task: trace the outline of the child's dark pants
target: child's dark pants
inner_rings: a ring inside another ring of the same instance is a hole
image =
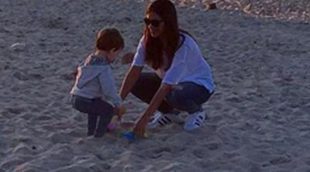
[[[79,96],[74,95],[71,100],[73,108],[77,109],[81,112],[89,114],[88,115],[88,131],[87,135],[89,136],[91,135],[95,135],[95,137],[102,137],[106,131],[107,130],[107,126],[111,120],[114,114],[114,110],[113,106],[99,98],[91,99],[86,98]],[[99,117],[99,121],[97,125],[97,120]]]

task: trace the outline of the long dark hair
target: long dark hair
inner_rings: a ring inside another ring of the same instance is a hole
[[[152,68],[157,69],[163,65],[163,58],[164,52],[168,59],[168,65],[167,70],[169,68],[172,62],[174,55],[177,50],[179,42],[179,38],[180,36],[178,22],[176,9],[174,5],[171,1],[167,0],[156,0],[150,4],[144,14],[148,14],[152,12],[155,13],[161,17],[165,25],[164,26],[163,36],[167,44],[164,48],[161,41],[158,37],[154,39],[150,34],[149,29],[145,25],[144,32],[146,52],[146,56],[145,57],[146,63],[152,66]]]

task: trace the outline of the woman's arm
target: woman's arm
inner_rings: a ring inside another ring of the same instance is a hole
[[[137,123],[134,129],[135,134],[136,134],[139,136],[144,136],[146,126],[151,116],[156,110],[160,105],[163,100],[167,94],[171,91],[172,87],[171,85],[166,84],[162,84],[152,99],[148,107],[144,112]]]
[[[127,96],[134,85],[138,79],[140,75],[143,68],[144,67],[136,66],[131,66],[122,83],[120,90],[120,96],[123,101]]]

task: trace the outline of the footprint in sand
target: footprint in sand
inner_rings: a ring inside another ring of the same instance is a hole
[[[18,52],[24,51],[26,47],[26,43],[20,42],[18,42],[13,44],[8,48],[13,51]]]
[[[17,79],[22,81],[33,80],[40,80],[45,79],[43,78],[45,77],[40,74],[32,73],[34,74],[27,74],[27,72],[17,71],[13,73],[13,77],[17,78]]]

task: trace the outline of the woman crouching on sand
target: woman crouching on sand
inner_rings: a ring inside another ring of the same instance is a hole
[[[185,120],[184,129],[188,131],[200,128],[206,118],[206,114],[202,108],[202,104],[206,102],[212,94],[215,88],[210,67],[204,58],[197,44],[191,36],[184,31],[179,30],[176,9],[173,3],[168,0],[156,0],[149,5],[146,11],[144,20],[145,24],[144,33],[139,43],[130,68],[126,76],[123,81],[120,91],[120,97],[124,100],[130,92],[143,101],[149,104],[140,117],[134,128],[134,133],[139,136],[143,136],[147,125],[154,127],[173,122],[175,118],[180,111],[185,111],[189,114]],[[152,68],[156,72],[150,73],[141,72],[145,64]],[[160,115],[154,115],[156,110],[161,111]]]

